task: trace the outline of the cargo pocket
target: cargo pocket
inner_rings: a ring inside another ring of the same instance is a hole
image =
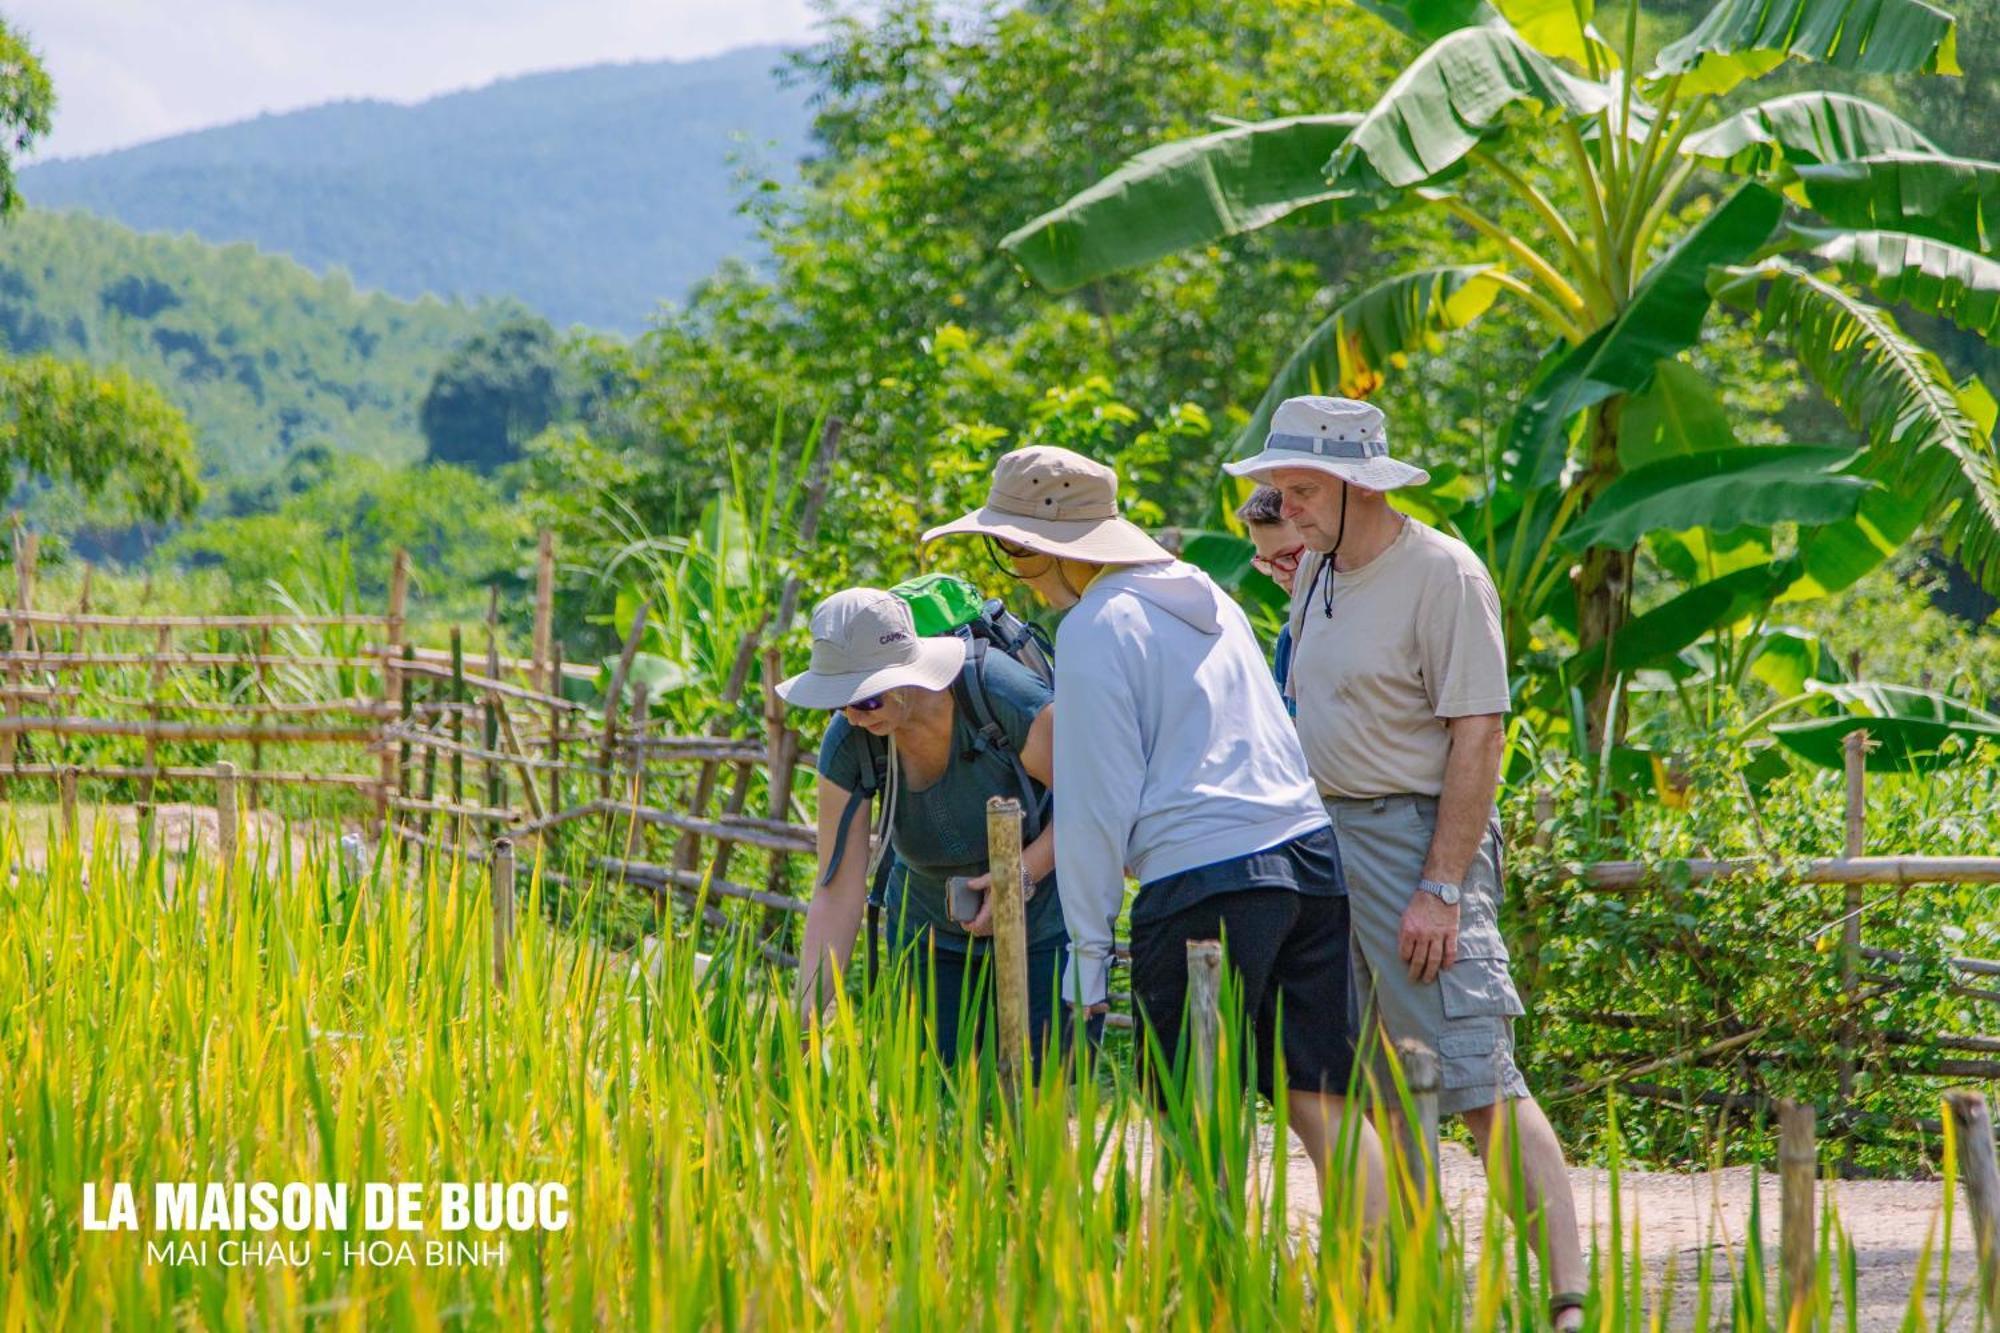
[[[1525,1012],[1509,972],[1507,954],[1496,930],[1489,927],[1462,934],[1459,958],[1438,976],[1443,1011],[1447,1020],[1489,1017],[1517,1017]]]

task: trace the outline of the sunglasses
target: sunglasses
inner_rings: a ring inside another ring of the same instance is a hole
[[[983,538],[985,548],[991,562],[997,570],[1011,578],[1019,579],[1024,577],[1016,567],[1014,562],[1038,557],[1047,558],[1046,553],[1015,545],[1001,539],[988,536]]]
[[[877,711],[883,707],[885,700],[885,696],[880,694],[863,699],[854,701],[841,707],[844,711],[848,710],[867,713]]]
[[[1252,566],[1268,575],[1281,572],[1288,574],[1296,572],[1306,546],[1302,543],[1289,550],[1276,553],[1268,557],[1261,555],[1253,556],[1251,562]]]

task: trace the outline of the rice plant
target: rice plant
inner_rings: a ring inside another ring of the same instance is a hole
[[[346,866],[329,843],[244,848],[232,865],[51,837],[45,866],[26,863],[13,827],[0,833],[0,991],[0,1329],[198,1327],[1122,1328],[1523,1329],[1546,1327],[1544,1288],[1518,1230],[1489,1214],[1474,1253],[1433,1190],[1401,1192],[1382,1231],[1370,1232],[1351,1197],[1301,1209],[1260,1145],[1258,1108],[1225,1075],[1211,1104],[1174,1085],[1155,1114],[1114,1051],[1093,1062],[1049,1061],[1017,1100],[1000,1095],[990,1049],[970,1048],[948,1074],[926,1050],[913,988],[897,979],[843,996],[830,1025],[802,1033],[784,983],[741,941],[670,936],[641,960],[602,946],[589,929],[592,901],[561,927],[543,918],[539,872],[524,875],[505,985],[495,985],[487,872],[462,860]],[[367,1262],[346,1246],[441,1239],[430,1207],[421,1234],[368,1232],[357,1208],[341,1230],[248,1239],[303,1242],[304,1263],[149,1260],[151,1209],[136,1231],[84,1230],[82,1195],[124,1181],[147,1196],[155,1182],[455,1182],[554,1182],[567,1188],[566,1226],[474,1236],[506,1246],[504,1262]],[[1673,1298],[1642,1271],[1636,1237],[1615,1226],[1593,1255],[1592,1329],[1654,1328]],[[1782,1324],[1755,1247],[1740,1266],[1695,1274],[1699,1305],[1755,1329]],[[1853,1254],[1828,1218],[1814,1326],[1829,1327],[1831,1292]]]

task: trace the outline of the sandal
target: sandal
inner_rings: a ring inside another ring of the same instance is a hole
[[[1551,1326],[1560,1328],[1561,1316],[1572,1309],[1582,1315],[1586,1301],[1586,1294],[1579,1292],[1559,1292],[1551,1295],[1549,1302]]]

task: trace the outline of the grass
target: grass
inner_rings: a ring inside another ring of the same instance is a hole
[[[352,878],[330,845],[289,846],[268,863],[251,848],[225,869],[197,851],[169,882],[163,860],[101,839],[86,848],[51,838],[46,872],[29,870],[14,828],[0,830],[0,859],[20,869],[0,890],[0,1212],[0,1329],[142,1327],[1182,1328],[1477,1329],[1538,1327],[1543,1292],[1519,1235],[1490,1217],[1473,1256],[1430,1199],[1403,1197],[1386,1234],[1367,1245],[1350,1200],[1336,1199],[1311,1223],[1256,1156],[1257,1111],[1225,1081],[1212,1113],[1177,1097],[1155,1129],[1115,1057],[1069,1087],[1054,1062],[1017,1105],[997,1094],[991,1062],[975,1056],[946,1078],[924,1053],[908,988],[875,987],[819,1036],[803,1040],[779,979],[732,947],[699,964],[690,939],[668,938],[650,976],[579,928],[546,924],[534,883],[525,884],[509,987],[492,984],[488,890],[478,866],[381,864]],[[149,1234],[82,1230],[82,1187],[179,1181],[558,1181],[571,1191],[568,1229],[512,1235],[503,1266],[374,1267],[342,1261],[339,1244],[369,1235],[311,1236],[315,1257],[301,1268],[147,1264]],[[1672,1296],[1650,1291],[1635,1236],[1616,1228],[1592,1257],[1591,1328],[1653,1328]],[[1697,1304],[1745,1329],[1778,1326],[1760,1255],[1732,1274],[1699,1271]],[[1822,1243],[1819,1324],[1854,1255],[1829,1216]],[[1130,1147],[1150,1131],[1167,1146],[1146,1165]]]

